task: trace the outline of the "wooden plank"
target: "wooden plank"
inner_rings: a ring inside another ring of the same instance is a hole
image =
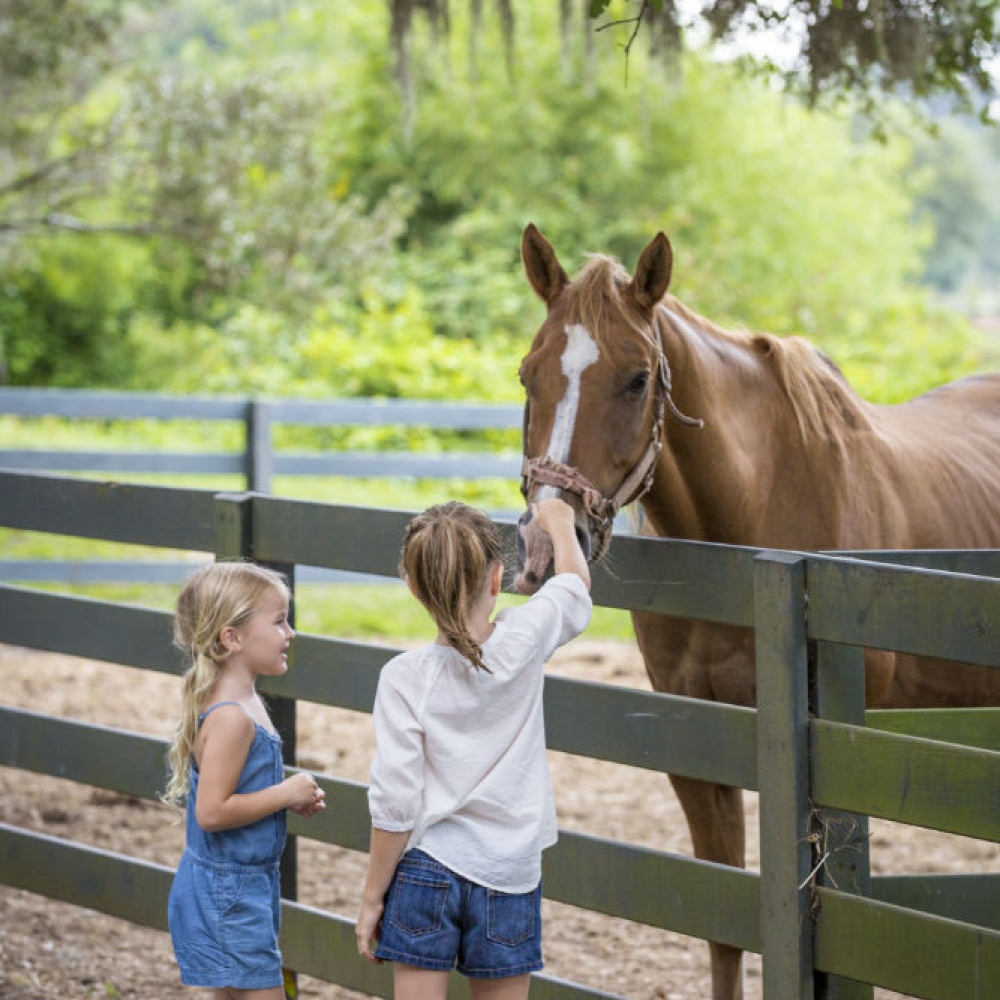
[[[0,466],[10,469],[48,471],[101,473],[194,474],[243,474],[245,462],[242,454],[226,452],[197,452],[137,451],[117,450],[113,451],[81,450],[22,450],[0,449]]]
[[[277,399],[272,401],[275,421],[292,424],[307,424],[369,426],[399,425],[457,429],[521,429],[523,409],[520,405],[395,399],[354,398],[322,401],[290,399]]]
[[[678,617],[694,617],[709,621],[748,626],[753,625],[753,561],[757,553],[755,549],[618,534],[613,537],[608,557],[592,569],[594,602],[603,606],[660,613]]]
[[[45,416],[59,416],[86,419],[147,419],[228,420],[243,420],[247,399],[241,398],[187,396],[172,396],[145,393],[0,387],[0,412],[32,417]]]
[[[290,670],[280,678],[261,678],[258,687],[261,692],[363,712],[372,712],[380,668],[393,656],[401,652],[400,648],[377,644],[334,639],[299,632],[289,650]]]
[[[811,725],[812,793],[815,803],[1000,843],[1000,753],[876,731],[861,727],[815,719]]]
[[[550,749],[756,790],[757,786],[757,763],[756,759],[757,713],[752,709],[549,675],[545,682],[545,716],[547,743]]]
[[[812,940],[810,930],[810,827],[808,733],[808,670],[805,625],[805,560],[793,553],[765,552],[758,555],[755,567],[755,598],[760,839],[762,956],[763,993],[771,1000],[811,1000],[813,993]]]
[[[159,930],[167,930],[167,899],[174,874],[171,868],[58,838],[27,832],[0,822],[0,883],[94,910]],[[391,966],[374,967],[357,958],[353,920],[287,901],[283,901],[280,944],[285,966],[303,974],[382,997],[392,997]],[[531,995],[546,1000],[621,1000],[617,996],[540,974],[532,977]],[[456,973],[453,984],[461,994],[468,987]]]
[[[958,708],[954,709],[910,709],[870,710],[865,713],[864,724],[870,728],[996,751],[1000,751],[1000,708]]]
[[[1000,668],[1000,579],[874,565],[855,560],[809,557],[809,584],[810,600],[809,633],[811,638],[940,657]]]
[[[12,528],[187,550],[212,551],[214,530],[213,521],[214,491],[131,485],[46,475],[0,472],[0,525]]]
[[[995,1000],[1000,979],[1000,932],[822,888],[820,890],[815,932],[815,961],[817,968],[927,1000]]]
[[[912,909],[921,910],[938,916],[986,927],[1000,932],[1000,873],[979,873],[972,874],[924,874],[875,877],[872,881],[872,897],[877,900]]]
[[[543,854],[543,890],[546,897],[594,911],[757,952],[761,951],[760,908],[760,876],[744,870],[561,830],[558,843]]]
[[[254,556],[262,560],[276,560],[372,573],[398,578],[398,557],[404,528],[415,512],[368,508],[345,505],[333,505],[253,495]]]
[[[546,897],[616,916],[705,938],[713,937],[738,947],[759,951],[758,911],[759,903],[758,875],[647,849],[562,831],[557,845],[544,853],[544,889]],[[0,708],[0,764],[58,777],[154,801],[165,786],[167,741],[123,730],[95,726],[18,709]],[[314,777],[326,793],[328,808],[306,821],[292,812],[288,816],[289,834],[364,852],[369,849],[370,825],[366,785],[319,774]],[[726,898],[727,907],[717,907],[718,898]]]
[[[839,556],[870,562],[880,562],[926,569],[983,576],[1000,577],[1000,549],[980,549],[936,550],[858,550],[837,552],[825,550],[824,555]]]
[[[184,671],[181,655],[172,645],[172,614],[166,612],[79,597],[43,592],[0,583],[0,641],[29,648],[178,674]]]
[[[274,454],[272,466],[274,475],[331,476],[358,478],[424,478],[469,480],[487,478],[514,479],[519,475],[522,461],[520,457],[508,457],[479,453],[422,454],[418,452],[387,452],[369,453],[345,452]]]
[[[168,774],[166,758],[167,741],[127,731],[77,722],[37,713],[0,706],[0,761],[3,765],[55,776],[137,797],[155,800],[165,787]]]
[[[752,624],[752,549],[734,549],[700,543],[685,543],[620,535],[613,538],[609,560],[594,568],[594,600],[601,605],[686,616],[701,615],[710,620],[747,625]],[[396,576],[400,543],[405,526],[415,512],[333,505],[254,496],[255,556],[265,559],[281,559],[311,565]],[[508,551],[514,550],[514,525],[500,524]]]
[[[137,924],[162,930],[167,930],[167,899],[173,875],[172,868],[41,834],[29,833],[5,823],[0,823],[0,884],[29,891],[121,918]]]

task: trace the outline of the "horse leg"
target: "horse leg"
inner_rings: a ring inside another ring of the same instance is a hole
[[[670,780],[684,811],[690,830],[694,853],[697,858],[737,867],[745,866],[745,827],[742,789],[671,775]],[[743,953],[740,949],[709,941],[713,1000],[743,1000]]]

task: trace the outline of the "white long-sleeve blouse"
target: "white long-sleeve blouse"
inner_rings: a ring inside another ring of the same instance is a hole
[[[542,699],[545,662],[556,649],[583,631],[590,619],[593,604],[586,587],[574,573],[552,577],[523,605],[504,609],[496,616],[494,631],[481,647],[489,672],[479,670],[450,645],[430,644],[394,657],[382,670],[373,711],[377,748],[371,771],[368,797],[373,826],[392,832],[411,831],[407,848],[419,847],[455,872],[479,884],[513,894],[532,891],[541,878],[541,851],[557,839],[555,805],[546,755]]]

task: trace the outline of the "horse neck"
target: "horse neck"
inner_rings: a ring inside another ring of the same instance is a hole
[[[750,341],[722,333],[668,298],[660,308],[658,317],[663,348],[671,369],[674,400],[681,412],[705,421],[701,429],[684,426],[667,413],[663,430],[664,446],[651,489],[642,503],[657,533],[676,537],[739,544],[759,544],[767,514],[761,506],[772,502],[777,495],[804,488],[794,473],[782,482],[786,470],[813,464],[794,460],[804,448],[793,410],[774,373]]]

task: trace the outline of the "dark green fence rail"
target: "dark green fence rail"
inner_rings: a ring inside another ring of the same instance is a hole
[[[1000,843],[1000,717],[991,710],[863,712],[860,649],[865,645],[939,655],[1000,669],[1000,553],[928,553],[899,557],[940,568],[902,567],[853,557],[775,552],[619,536],[613,542],[614,575],[594,569],[596,603],[747,626],[757,634],[759,709],[746,709],[556,677],[546,681],[546,726],[551,749],[739,786],[760,792],[761,874],[565,831],[545,859],[545,893],[553,900],[761,953],[767,1000],[871,996],[871,984],[933,1000],[987,1000],[1000,984],[1000,876],[984,874],[879,877],[844,877],[827,842],[845,815],[862,834],[854,846],[864,855],[866,816],[878,816]],[[105,484],[25,473],[0,473],[0,526],[243,556],[298,568],[308,565],[394,575],[400,532],[410,513],[298,502],[257,495]],[[182,669],[170,646],[169,613],[0,584],[0,642],[170,673]],[[170,869],[8,826],[0,826],[0,882],[162,929]],[[0,706],[0,763],[151,799],[162,784],[164,743],[146,736]],[[380,667],[397,649],[301,634],[294,647],[295,671],[260,686],[292,713],[298,700],[370,712]],[[389,974],[357,959],[350,919],[301,906],[292,891],[284,903],[283,948],[290,968],[378,996],[390,996]],[[291,833],[358,851],[367,850],[369,822],[363,785],[321,776],[330,809],[306,823],[291,815]],[[539,975],[532,994],[545,1000],[611,995]]]

